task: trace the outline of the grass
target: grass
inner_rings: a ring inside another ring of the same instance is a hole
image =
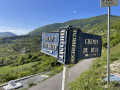
[[[13,71],[21,71],[21,70],[30,68],[34,65],[38,63],[37,62],[34,62],[30,63],[18,66],[15,67],[7,66],[0,67],[0,74],[5,74],[9,73]]]
[[[59,72],[62,71],[62,64],[58,63],[57,62],[56,58],[52,57],[48,56],[50,55],[42,54],[44,55],[40,54],[37,54],[36,58],[37,56],[36,62],[34,58],[34,62],[29,63],[21,65],[12,65],[0,67],[0,84],[7,82],[11,80],[13,80],[23,77],[35,74],[40,73],[50,72],[52,77],[52,75],[54,75]],[[22,62],[15,62],[19,64],[20,63]],[[24,60],[22,61],[24,61],[28,60],[26,59]],[[32,57],[34,56],[35,58],[34,54]],[[27,59],[30,60],[32,59]],[[25,55],[24,57],[26,57]]]
[[[106,82],[105,80],[104,82],[104,78],[106,77],[107,72],[107,68],[104,67],[107,66],[107,51],[108,50],[104,49],[101,57],[96,59],[93,63],[93,64],[88,71],[85,72],[81,74],[81,76],[74,81],[75,82],[70,83],[70,90],[119,90],[120,86],[119,88],[120,84],[119,83],[115,81],[110,83],[110,87],[109,88],[105,88]],[[110,58],[111,56],[110,60],[110,64],[111,63],[117,60],[120,60],[120,49],[119,51],[120,47],[120,42],[119,44],[112,48],[111,47],[111,51]]]

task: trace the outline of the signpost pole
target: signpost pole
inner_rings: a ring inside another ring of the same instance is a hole
[[[62,90],[67,90],[67,86],[68,78],[68,65],[64,65],[63,70],[63,75],[62,86]]]
[[[108,45],[107,58],[107,65],[108,63],[107,72],[107,78],[108,76],[107,83],[108,87],[109,86],[110,80],[110,5],[108,8]]]
[[[107,84],[109,87],[110,81],[110,17],[111,9],[110,11],[111,6],[117,6],[118,5],[118,1],[120,0],[101,0],[101,7],[108,7],[108,39],[107,52]]]

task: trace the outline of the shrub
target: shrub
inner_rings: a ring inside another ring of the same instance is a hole
[[[33,83],[32,81],[30,84],[29,82],[29,87],[31,87],[37,84]]]

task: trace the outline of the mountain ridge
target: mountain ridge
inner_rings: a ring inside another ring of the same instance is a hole
[[[71,20],[61,23],[55,23],[46,25],[38,28],[28,33],[28,35],[31,35],[36,34],[34,35],[39,34],[41,34],[43,32],[48,32],[60,30],[58,29],[61,27],[71,26],[82,29],[83,32],[87,32],[88,30],[92,30],[99,29],[99,26],[98,25],[102,26],[101,25],[105,28],[107,28],[107,24],[106,26],[107,22],[107,18],[108,20],[107,15],[107,14],[104,15],[96,16],[88,18],[83,19],[79,19]],[[118,23],[120,19],[120,16],[111,15],[111,22],[113,25],[116,20],[117,22]]]
[[[0,32],[0,37],[5,37],[14,36],[18,36],[16,34],[9,32]]]

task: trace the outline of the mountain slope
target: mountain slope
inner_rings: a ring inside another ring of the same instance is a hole
[[[5,37],[14,36],[18,36],[16,34],[9,32],[0,32],[0,37]]]
[[[40,52],[41,44],[41,36],[39,35],[22,35],[24,36],[20,36],[8,37],[0,38],[0,66],[10,64],[14,62],[16,62],[17,58],[22,55],[30,53],[35,53]]]
[[[58,28],[69,25],[72,25],[73,27],[77,27],[82,29],[82,31],[92,33],[94,34],[103,36],[103,49],[106,48],[107,48],[107,15],[101,15],[103,16],[98,16],[86,19],[74,20],[69,21],[64,23],[58,23],[49,25],[39,28],[31,33],[31,35],[16,36],[12,37],[8,37],[0,38],[0,69],[1,67],[6,68],[1,70],[8,70],[9,72],[8,72],[5,74],[0,72],[0,83],[6,82],[10,80],[14,80],[14,79],[29,75],[42,72],[54,71],[53,74],[57,73],[61,71],[62,71],[62,67],[60,63],[57,63],[57,59],[50,56],[40,52],[41,44],[41,35],[35,35],[44,32],[49,32],[53,31],[58,30]],[[111,47],[113,48],[120,43],[120,33],[118,33],[120,30],[120,17],[118,16],[111,16],[111,32],[112,30],[110,41],[111,39]],[[9,70],[10,68],[8,67],[16,68],[20,66],[21,68],[23,64],[24,66],[25,64],[25,68],[18,69],[16,70],[12,70],[10,71]],[[117,52],[112,59],[116,59],[116,56],[117,55],[120,56]],[[32,63],[31,67],[26,67],[27,64],[27,66]],[[119,52],[119,48],[115,50]],[[94,32],[97,30],[97,33]],[[102,33],[101,31],[102,29]],[[105,58],[104,60],[106,60]],[[96,80],[95,78],[94,80]]]
[[[59,28],[61,27],[61,23],[54,23],[56,24],[52,24],[48,25],[38,28],[33,31],[27,34],[31,35],[35,34],[39,34],[43,32],[48,32],[55,31]]]
[[[57,23],[48,25],[38,28],[33,31],[27,34],[33,35],[34,34],[39,34],[43,32],[47,32],[56,31],[61,27],[65,27],[69,25],[70,26],[76,27],[77,28],[81,28],[83,32],[87,32],[89,30],[105,30],[107,27],[107,15],[100,15],[102,16],[97,16],[84,19],[71,20],[63,23]],[[112,23],[111,28],[118,29],[120,29],[120,21],[119,23],[120,19],[120,16],[117,16],[111,15],[111,25]]]

